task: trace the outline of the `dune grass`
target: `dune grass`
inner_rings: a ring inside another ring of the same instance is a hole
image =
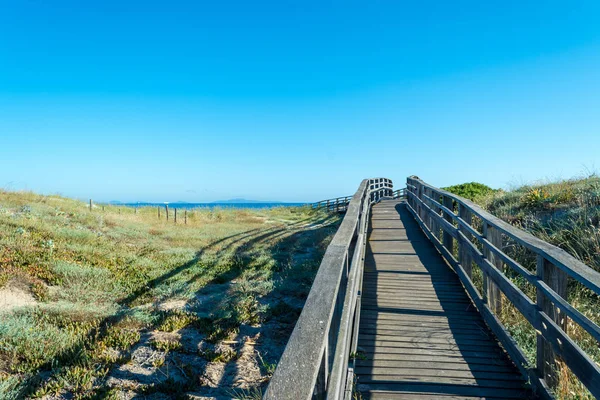
[[[260,329],[265,324],[279,328],[285,343],[311,285],[323,253],[339,222],[339,218],[306,208],[277,208],[261,210],[229,209],[199,209],[188,211],[186,226],[180,216],[177,226],[172,220],[158,219],[156,208],[95,207],[90,211],[85,203],[57,196],[43,196],[32,193],[0,191],[0,290],[9,291],[18,283],[33,295],[37,304],[0,310],[0,398],[117,398],[122,388],[106,384],[111,370],[130,362],[131,350],[145,333],[151,331],[176,332],[183,329],[194,329],[204,342],[214,345],[231,338],[245,325]],[[175,382],[167,380],[133,389],[134,394],[175,390],[180,394],[202,389],[201,370],[182,374],[187,380]],[[206,358],[206,362],[235,362],[217,351],[207,350],[192,355]],[[154,349],[164,354],[182,351],[180,344],[153,340]],[[280,354],[270,354],[266,366],[276,362]],[[239,390],[260,390],[260,384]],[[187,367],[176,365],[183,372]]]
[[[475,201],[485,207],[488,211],[513,225],[525,230],[545,241],[558,246],[597,271],[600,271],[600,177],[593,175],[588,177],[525,186],[509,191],[499,191],[476,197]],[[535,330],[516,309],[504,298],[501,320],[525,352],[532,365],[535,365]],[[568,290],[568,302],[600,326],[600,297],[570,278]],[[593,399],[593,397],[568,368],[559,362],[559,384],[555,391],[558,398],[565,399]],[[574,322],[567,318],[567,334],[600,366],[600,344]],[[535,273],[536,265],[535,255],[512,242],[508,241],[504,245],[504,251],[530,271]],[[512,271],[506,271],[507,276],[528,296],[535,302],[536,296],[535,289],[521,277]]]

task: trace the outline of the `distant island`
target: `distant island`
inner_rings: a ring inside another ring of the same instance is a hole
[[[259,203],[280,204],[285,204],[285,202],[279,201],[267,201],[255,200],[251,200],[240,198],[233,198],[235,199],[223,200],[222,200],[211,202],[211,204],[242,204]]]
[[[209,202],[191,202],[179,200],[180,201],[162,202],[150,202],[146,201],[130,202],[124,202],[116,200],[112,200],[104,204],[117,205],[133,205],[138,204],[143,205],[166,204],[176,204],[180,205],[193,204],[289,204],[305,204],[303,203],[294,202],[274,201],[254,200],[250,200],[242,198],[235,198],[227,200],[220,200]]]
[[[201,208],[213,208],[217,207],[234,208],[267,208],[283,206],[303,206],[308,203],[296,202],[270,201],[252,200],[241,198],[234,198],[234,199],[214,201],[212,202],[198,202],[200,203],[182,201],[166,202],[148,202],[144,201],[134,202],[123,202],[114,200],[104,204],[116,206],[133,207],[154,207],[159,206],[161,207],[167,205],[171,208],[180,208],[184,209]]]

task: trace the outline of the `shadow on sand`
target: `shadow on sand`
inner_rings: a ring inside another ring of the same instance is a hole
[[[319,264],[324,241],[337,229],[338,217],[329,216],[321,219],[309,218],[281,227],[250,230],[216,240],[197,252],[193,259],[170,270],[164,274],[151,280],[143,287],[127,296],[119,302],[120,311],[104,319],[80,341],[40,367],[22,388],[19,399],[34,393],[52,377],[66,367],[88,363],[85,353],[106,337],[110,329],[128,316],[132,306],[149,299],[152,291],[169,280],[182,274],[203,261],[204,255],[219,247],[216,259],[222,254],[227,254],[236,262],[213,277],[209,283],[197,291],[189,303],[214,291],[215,285],[227,292],[215,305],[214,311],[188,303],[191,312],[201,314],[202,327],[192,326],[184,329],[196,329],[191,346],[197,349],[190,357],[197,361],[203,359],[198,351],[207,337],[217,329],[224,329],[224,333],[216,341],[225,337],[230,338],[230,342],[242,342],[243,336],[260,331],[249,325],[239,330],[241,317],[235,303],[240,300],[233,289],[236,281],[252,261],[251,249],[264,247],[276,261],[274,269],[274,285],[269,294],[260,299],[265,309],[282,308],[283,297],[291,297],[284,292],[293,287],[295,298],[291,303],[296,303],[274,318],[270,326],[272,330],[262,334],[277,342],[285,344],[301,307],[307,294]],[[181,368],[179,377],[183,376],[184,380],[168,378],[162,366],[141,377],[129,372],[129,380],[142,380],[146,382],[157,382],[152,391],[169,390],[171,395],[201,388],[203,370],[187,371]],[[238,374],[236,362],[227,362],[224,366],[221,378],[210,386],[221,387],[231,385],[225,380]],[[187,284],[192,284],[203,277],[200,271],[186,278]],[[143,331],[142,340],[148,339],[148,333],[157,327],[153,326]],[[271,361],[276,362],[281,354],[269,354]],[[139,347],[139,343],[131,348],[130,354]],[[194,364],[207,366],[206,360]],[[228,335],[237,330],[237,334],[232,338]],[[112,365],[112,371],[120,366]],[[269,366],[266,362],[261,367]],[[269,371],[262,370],[263,375]]]

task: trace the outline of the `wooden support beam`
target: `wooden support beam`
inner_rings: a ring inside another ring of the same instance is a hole
[[[546,382],[549,387],[555,389],[558,384],[559,372],[557,369],[557,357],[550,344],[539,332],[537,336],[537,369],[539,374]],[[542,280],[555,292],[564,299],[567,299],[568,275],[538,254],[537,261],[537,277]],[[564,331],[566,331],[566,316],[560,312],[560,309],[553,304],[538,286],[536,295],[537,299],[537,303],[541,310]]]
[[[446,248],[452,253],[454,248],[454,242],[452,237],[449,233],[445,232],[443,234],[443,243]],[[454,211],[454,203],[452,199],[448,196],[443,196],[443,205],[450,210]],[[451,216],[443,212],[444,219],[452,224],[453,220]]]
[[[501,311],[502,302],[501,293],[497,285],[490,279],[489,275],[482,270],[485,296],[487,300],[490,309],[498,316]],[[498,229],[484,221],[483,222],[484,232],[483,236],[497,248],[502,249],[502,238],[501,233]],[[503,272],[503,261],[488,249],[484,248],[484,254],[485,256],[495,268],[501,272]]]
[[[472,279],[472,260],[471,253],[465,243],[459,241],[459,261],[469,279]],[[468,208],[461,204],[459,204],[459,218],[466,222],[469,226],[472,222],[472,215]],[[459,231],[463,233],[467,239],[471,239],[471,236],[467,229],[461,224],[459,224]]]

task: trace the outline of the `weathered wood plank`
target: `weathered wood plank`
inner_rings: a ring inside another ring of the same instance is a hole
[[[521,399],[528,398],[528,391],[523,389],[508,389],[500,387],[466,386],[454,384],[449,385],[430,383],[426,384],[406,382],[402,383],[389,383],[359,384],[358,387],[364,400],[383,400],[406,399],[408,395],[418,395],[420,399],[437,398],[433,396],[453,395],[462,398],[461,396],[501,399]],[[436,397],[441,398],[445,399],[445,397]]]
[[[407,382],[418,383],[436,384],[437,385],[446,384],[477,387],[481,388],[485,387],[490,388],[499,388],[523,389],[523,384],[519,379],[512,380],[482,379],[445,377],[441,376],[429,377],[410,376],[406,379],[402,379],[402,376],[394,376],[376,377],[370,380],[367,375],[358,375],[360,384],[359,387],[363,385],[375,384],[379,387],[385,387],[385,385],[402,384],[406,384]],[[528,398],[526,396],[521,398]]]
[[[413,365],[404,367],[387,367],[379,366],[355,367],[355,374],[359,376],[369,376],[369,379],[374,380],[383,379],[392,381],[398,380],[402,381],[411,380],[417,380],[441,382],[445,379],[457,379],[474,380],[475,385],[479,379],[483,379],[503,382],[498,382],[499,387],[504,385],[508,382],[521,381],[520,376],[512,370],[504,370],[500,369],[494,370],[482,370],[474,368],[461,369],[453,368],[448,368],[444,365],[432,366],[434,365],[417,367]]]
[[[393,207],[397,219],[405,226],[402,235],[409,240],[394,240],[394,230],[378,229],[382,224],[398,227],[398,223],[391,222],[389,213],[384,220],[372,219],[361,298],[361,311],[358,341],[358,349],[365,359],[357,359],[354,370],[360,392],[370,393],[373,386],[396,384],[394,391],[407,383],[433,386],[446,384],[452,387],[447,395],[471,395],[473,387],[481,387],[480,383],[501,388],[515,386],[515,393],[528,393],[520,390],[524,384],[522,377],[500,347],[466,294],[460,280],[442,259],[436,249],[420,231],[416,222],[403,206],[398,204]],[[456,234],[438,235],[439,244],[458,237],[458,229],[451,225],[452,218],[445,213],[426,219],[426,226],[451,230]],[[434,398],[437,393],[429,391],[420,393],[429,398]],[[423,213],[428,212],[427,204],[418,204]],[[427,193],[432,198],[438,196],[434,190]],[[397,396],[403,396],[401,389]]]
[[[356,361],[356,368],[363,367],[409,368],[433,368],[448,369],[467,370],[476,369],[482,371],[501,371],[515,373],[514,368],[507,364],[505,359],[500,359],[494,362],[492,359],[470,358],[459,357],[439,356],[434,359],[416,356],[410,358],[406,357],[403,359],[399,358],[391,359],[360,359]],[[399,360],[404,360],[400,365]],[[476,363],[471,362],[476,361]]]
[[[376,353],[368,355],[364,355],[365,359],[356,359],[356,365],[379,365],[396,366],[400,365],[405,366],[424,364],[422,363],[435,365],[439,363],[450,364],[459,368],[484,368],[504,368],[512,371],[513,369],[507,361],[506,357],[483,356],[479,352],[479,357],[462,354],[448,355],[440,354],[436,355],[426,354],[403,354]]]

